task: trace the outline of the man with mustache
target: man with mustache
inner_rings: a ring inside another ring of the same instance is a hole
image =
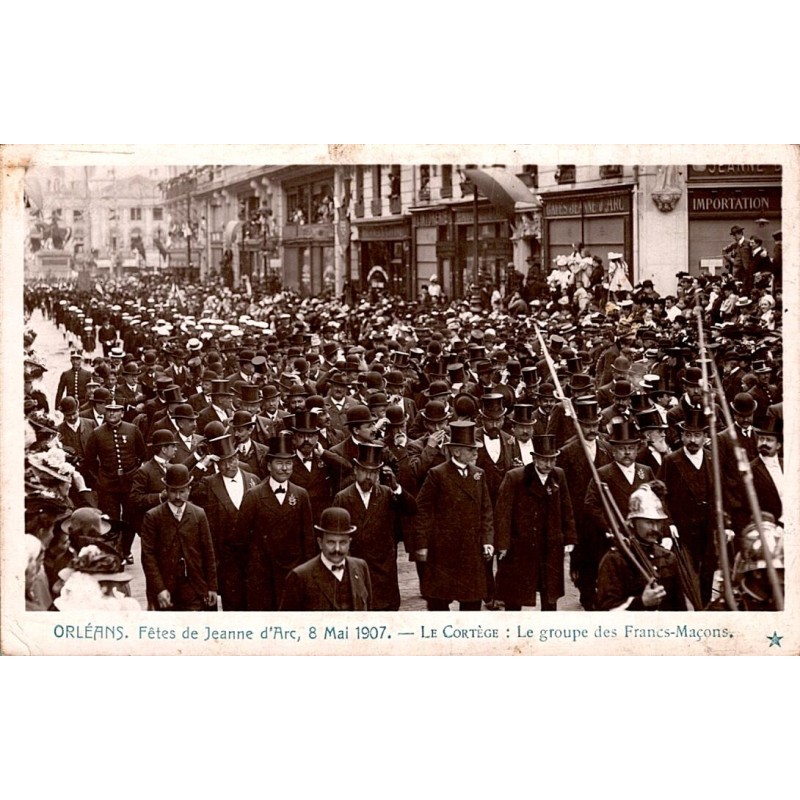
[[[754,486],[762,512],[771,513],[776,522],[782,517],[784,482],[783,459],[779,457],[783,438],[783,419],[776,417],[767,417],[764,424],[754,429],[757,437],[758,456],[751,463]]]

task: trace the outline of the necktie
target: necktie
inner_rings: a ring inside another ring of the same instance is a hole
[[[286,492],[286,488],[284,487],[279,487],[274,490],[275,494],[282,494]]]
[[[341,564],[335,564],[331,566],[331,570],[334,572],[343,571],[344,569],[344,565],[343,563]]]
[[[466,478],[468,474],[468,472],[467,468],[459,468],[459,472],[462,478]]]
[[[241,444],[239,447],[239,453],[245,456],[247,452],[247,448],[246,444]]]
[[[304,459],[303,462],[305,466],[308,470],[311,470],[312,466],[312,460],[310,459]]]

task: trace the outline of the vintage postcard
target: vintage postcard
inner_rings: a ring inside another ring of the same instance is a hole
[[[9,655],[798,655],[798,300],[798,148],[786,145],[335,145],[3,146],[0,233],[2,305],[0,652]]]

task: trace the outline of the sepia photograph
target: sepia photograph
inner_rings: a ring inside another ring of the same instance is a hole
[[[660,152],[658,146],[352,145],[141,147],[3,147],[4,342],[12,344],[3,361],[2,652],[12,654],[644,654],[798,655],[796,494],[797,328],[797,151],[787,146],[697,146]],[[790,237],[790,263],[784,270],[782,233]]]

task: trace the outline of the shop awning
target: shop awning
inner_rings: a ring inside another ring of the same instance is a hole
[[[488,167],[464,169],[465,176],[476,185],[482,195],[486,197],[494,206],[508,217],[513,217],[517,209],[517,203],[524,204],[527,208],[523,209],[530,211],[532,206],[539,206],[536,197],[520,178],[502,167]]]

